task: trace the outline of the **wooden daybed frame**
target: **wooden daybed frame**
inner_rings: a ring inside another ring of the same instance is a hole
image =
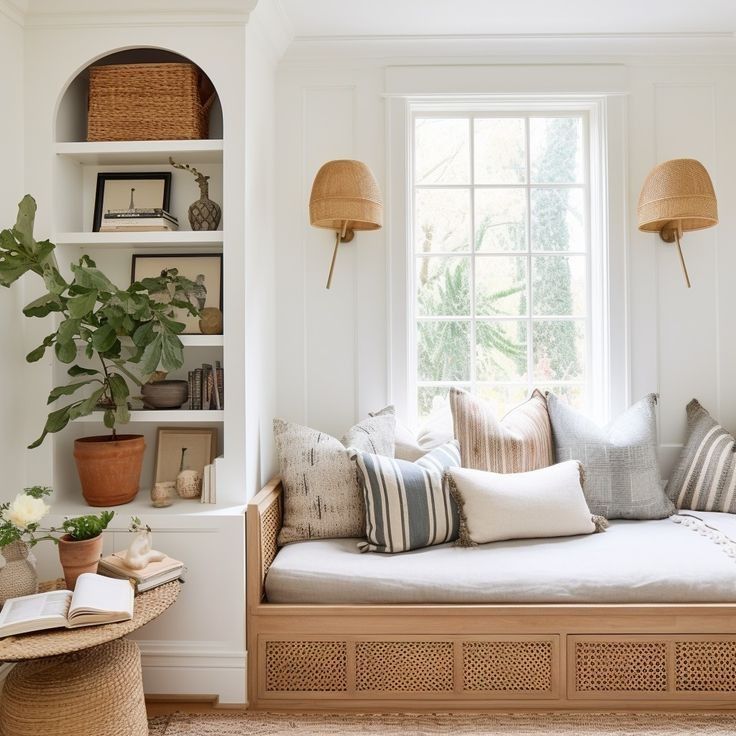
[[[277,536],[282,521],[282,484],[276,478],[250,501],[247,511],[247,623],[249,704],[256,709],[344,710],[573,709],[682,709],[736,710],[736,604],[568,605],[291,605],[267,603],[264,596],[264,579],[277,552]]]

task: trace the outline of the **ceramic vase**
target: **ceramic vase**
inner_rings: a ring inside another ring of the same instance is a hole
[[[200,311],[199,327],[202,334],[211,335],[217,335],[222,334],[223,326],[223,318],[221,310],[215,307],[205,307]]]
[[[179,497],[189,499],[201,496],[202,480],[202,475],[198,471],[185,469],[178,474],[176,481],[176,490]]]
[[[69,534],[60,537],[58,546],[60,562],[63,569],[66,588],[73,591],[77,578],[84,573],[96,573],[101,555],[103,538],[101,534],[91,539],[74,541]]]
[[[151,490],[151,500],[153,507],[160,508],[171,506],[174,497],[177,495],[176,490],[176,484],[173,482],[156,482]]]
[[[196,231],[213,230],[217,230],[221,217],[221,210],[220,206],[209,198],[208,189],[208,181],[198,181],[200,189],[200,198],[189,207],[188,213],[188,217],[192,230]]]
[[[0,572],[0,606],[9,598],[35,594],[38,590],[38,579],[36,569],[36,560],[29,547],[25,542],[15,541],[0,548],[0,552],[2,556]]]

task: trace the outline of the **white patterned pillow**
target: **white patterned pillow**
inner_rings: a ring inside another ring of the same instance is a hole
[[[363,537],[365,526],[363,501],[354,466],[348,455],[345,443],[365,451],[393,457],[394,445],[395,417],[387,415],[368,418],[351,428],[342,442],[323,432],[279,419],[274,420],[274,434],[284,492],[284,518],[278,541],[280,545],[302,540],[322,538]]]

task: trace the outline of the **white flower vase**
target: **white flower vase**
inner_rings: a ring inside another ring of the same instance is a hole
[[[6,600],[10,598],[34,594],[38,592],[38,580],[35,557],[26,543],[21,541],[15,541],[0,548],[0,605],[4,604]]]

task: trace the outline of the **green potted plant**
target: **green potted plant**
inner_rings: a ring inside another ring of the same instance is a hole
[[[104,425],[112,431],[109,435],[86,437],[75,440],[74,454],[84,497],[91,506],[114,506],[132,501],[138,491],[145,443],[142,435],[118,434],[117,428],[130,422],[128,380],[142,387],[157,370],[172,371],[183,365],[183,347],[179,335],[185,327],[172,316],[174,308],[184,309],[196,317],[199,313],[189,297],[195,285],[172,269],[163,271],[159,277],[135,282],[125,290],[115,286],[87,255],[71,266],[72,280],[67,280],[60,272],[54,256],[55,245],[47,240],[38,243],[32,235],[37,203],[27,194],[20,203],[15,227],[0,232],[0,285],[9,287],[26,274],[35,274],[44,283],[45,293],[23,308],[24,315],[34,318],[56,315],[55,329],[25,358],[31,363],[40,360],[48,349],[53,349],[57,360],[68,366],[69,382],[53,389],[48,396],[48,404],[74,397],[50,413],[41,435],[30,447],[38,447],[48,434],[60,431],[71,421],[102,408]],[[80,350],[92,365],[79,362]]]
[[[37,486],[24,489],[12,502],[7,502],[0,505],[0,606],[9,598],[37,593],[38,583],[34,558],[30,549],[41,540],[52,538],[40,530],[40,522],[49,513],[49,507],[43,499],[52,493],[50,488]]]
[[[67,588],[73,590],[77,579],[81,574],[89,572],[96,573],[102,549],[102,534],[114,516],[114,512],[104,511],[97,515],[87,515],[65,519],[62,525],[62,529],[65,533],[58,540],[59,556]]]

